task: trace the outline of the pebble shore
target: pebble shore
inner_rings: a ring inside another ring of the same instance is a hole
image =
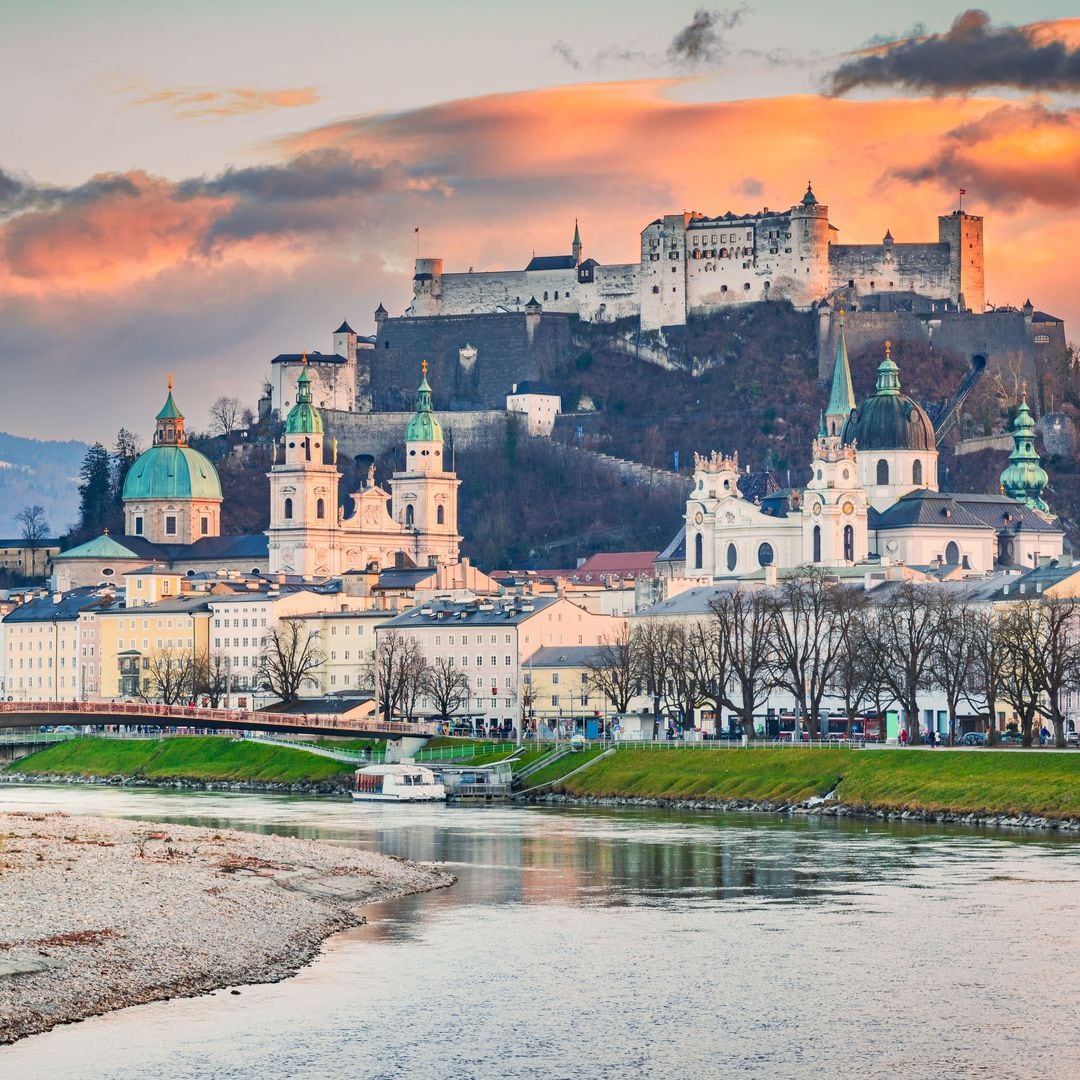
[[[432,867],[315,841],[195,827],[52,814],[0,813],[0,1043],[9,1043],[52,1027],[134,1004],[201,993],[236,984],[277,981],[291,975],[314,957],[324,939],[334,932],[363,923],[362,905],[451,885],[455,878]]]

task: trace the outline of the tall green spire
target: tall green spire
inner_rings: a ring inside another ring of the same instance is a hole
[[[441,425],[432,411],[432,391],[427,379],[427,363],[425,360],[422,364],[422,380],[417,390],[416,410],[408,425],[405,437],[407,442],[443,442],[443,436]]]
[[[886,357],[879,366],[877,370],[876,395],[900,395],[900,388],[899,369],[891,357],[891,342],[885,341]]]
[[[1042,498],[1042,492],[1048,482],[1048,475],[1041,466],[1038,455],[1034,448],[1035,424],[1026,401],[1026,390],[1015,419],[1013,430],[1014,448],[1010,455],[1010,463],[1000,476],[1002,488],[1009,497],[1023,502],[1031,508],[1048,514],[1049,506]]]
[[[323,434],[324,428],[321,413],[312,403],[311,380],[308,370],[307,352],[302,355],[302,370],[297,382],[297,400],[286,419],[285,430],[286,434]]]
[[[855,400],[844,329],[844,312],[841,308],[839,323],[839,333],[835,358],[830,398],[825,412],[828,432],[834,435],[840,435],[844,424],[855,407]]]

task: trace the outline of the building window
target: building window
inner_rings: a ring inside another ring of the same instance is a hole
[[[405,524],[411,527],[414,523],[414,508],[411,504],[406,506],[405,511]]]
[[[695,569],[701,569],[703,565],[703,535],[698,532],[695,536]]]
[[[442,526],[445,522],[445,506],[439,505],[436,512],[436,523]]]
[[[822,548],[821,541],[821,526],[815,525],[813,531],[813,555],[812,560],[815,564],[821,561],[821,552]]]
[[[165,517],[165,533],[168,535],[176,535],[177,531],[177,525],[175,516],[170,515]]]
[[[913,464],[912,477],[913,484],[918,485],[922,485],[923,481],[923,472],[921,460],[916,460]]]
[[[208,535],[209,529],[209,521],[207,517],[203,516],[201,519],[201,535]]]
[[[293,518],[293,503],[291,498],[286,498],[284,501],[284,519],[289,520]]]
[[[960,560],[958,545],[954,541],[950,541],[946,547],[945,556],[945,563],[951,566],[959,564]]]
[[[134,518],[134,529],[135,535],[143,535],[143,519],[140,515]]]
[[[726,557],[726,564],[729,572],[733,572],[737,565],[737,550],[735,545],[732,543],[728,545]]]
[[[325,502],[323,498],[318,498],[316,505],[316,515],[317,519],[325,519]]]
[[[876,471],[876,483],[879,485],[887,485],[889,482],[889,467],[888,463],[885,459],[881,459],[877,462]]]
[[[847,525],[844,529],[844,559],[848,562],[854,562],[854,531],[853,526]]]
[[[758,557],[759,565],[763,567],[772,565],[774,558],[774,551],[771,544],[766,542],[760,545],[758,551]]]

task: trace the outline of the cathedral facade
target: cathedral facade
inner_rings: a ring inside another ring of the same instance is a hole
[[[417,566],[457,564],[461,539],[457,531],[457,492],[460,483],[452,469],[446,469],[442,426],[432,410],[432,392],[424,370],[416,401],[416,410],[405,433],[406,466],[392,475],[388,490],[376,484],[373,468],[361,490],[352,494],[353,510],[348,516],[338,503],[339,475],[335,442],[327,444],[321,412],[313,402],[311,376],[304,364],[297,381],[295,402],[286,419],[282,443],[269,474],[271,507],[268,537],[270,571],[321,578],[366,568],[372,563],[388,567],[402,562]]]
[[[939,217],[937,242],[897,243],[889,230],[879,244],[843,245],[837,242],[838,230],[809,185],[801,201],[785,209],[710,216],[694,212],[665,215],[649,223],[640,234],[640,260],[629,264],[604,264],[586,257],[577,224],[569,255],[535,256],[523,270],[445,274],[441,258],[419,258],[416,262],[411,316],[521,313],[529,303],[541,305],[544,311],[570,313],[590,322],[639,316],[642,331],[686,323],[687,316],[712,313],[735,305],[766,300],[786,300],[805,310],[839,290],[863,294],[912,293],[980,313],[985,303],[982,218],[958,211]]]
[[[829,399],[810,451],[810,478],[803,488],[784,489],[752,501],[739,488],[740,470],[737,456],[696,454],[693,487],[687,501],[684,529],[660,560],[693,577],[738,577],[759,572],[764,567],[789,568],[810,564],[839,567],[888,562],[977,572],[1037,566],[1043,557],[1055,558],[1063,552],[1064,533],[1041,495],[1048,480],[1034,448],[1034,424],[1025,399],[1020,405],[1013,429],[1014,448],[998,495],[942,493],[938,487],[938,452],[933,424],[920,405],[901,391],[900,374],[886,342],[886,355],[879,366],[875,393],[856,406],[842,321]]]

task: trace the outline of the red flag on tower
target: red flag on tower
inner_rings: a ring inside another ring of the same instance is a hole
[[[966,189],[962,188],[958,190],[961,196],[966,194]]]

